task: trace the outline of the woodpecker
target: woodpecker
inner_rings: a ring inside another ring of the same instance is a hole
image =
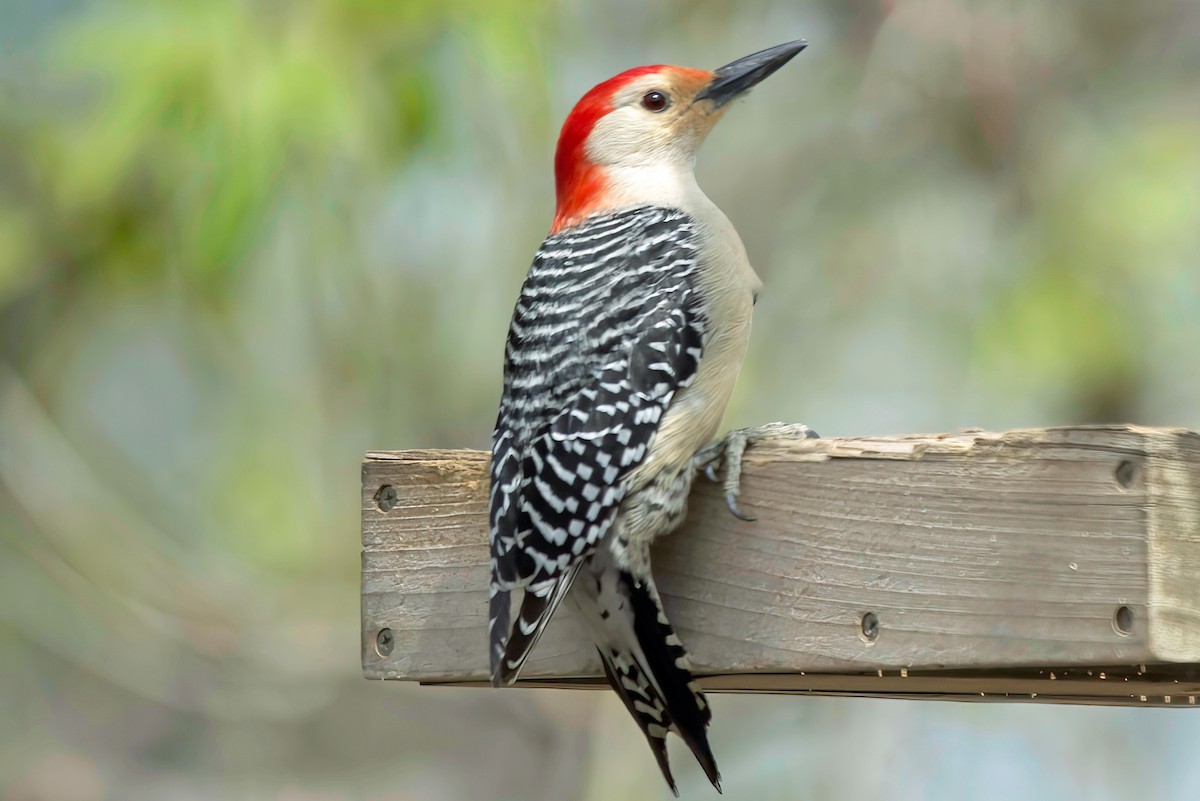
[[[712,71],[661,65],[633,68],[595,86],[575,106],[562,127],[555,157],[557,206],[550,233],[536,254],[517,301],[507,339],[502,397],[493,437],[489,507],[491,562],[489,625],[491,678],[496,686],[512,684],[555,610],[566,598],[596,645],[608,680],[640,727],[671,790],[679,795],[667,760],[666,734],[673,731],[685,741],[718,791],[720,775],[706,737],[712,711],[690,672],[687,655],[664,613],[650,568],[650,543],[682,523],[694,473],[724,460],[730,509],[744,518],[735,501],[744,434],[713,442],[747,347],[752,311],[761,283],[732,224],[696,184],[694,168],[698,148],[732,101],[780,68],[807,45],[796,41],[758,52]]]

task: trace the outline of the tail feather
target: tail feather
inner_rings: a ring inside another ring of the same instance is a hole
[[[651,579],[639,585],[628,573],[622,573],[621,579],[627,586],[634,613],[634,632],[642,650],[650,679],[657,686],[674,729],[687,744],[711,782],[720,791],[720,775],[705,732],[711,720],[711,709],[690,672],[686,652],[662,610],[658,595]]]
[[[490,592],[489,607],[490,677],[493,686],[501,686],[501,670],[508,637],[511,616],[510,609],[510,592],[493,580]]]
[[[641,698],[646,698],[647,694],[635,689],[637,682],[633,681],[633,687],[626,687],[623,680],[627,680],[623,674],[619,674],[613,663],[614,655],[605,648],[597,647],[607,680],[622,700],[630,714],[638,724],[644,735],[665,779],[674,795],[678,798],[679,792],[670,768],[666,742],[667,726],[661,708],[655,708],[633,698],[630,692],[637,692]]]
[[[668,761],[666,735],[670,730],[679,735],[689,747],[714,787],[720,792],[720,774],[707,739],[707,727],[711,718],[711,710],[688,669],[686,653],[662,611],[657,592],[650,577],[640,582],[626,571],[613,569],[583,580],[573,598],[596,638],[607,678],[644,734],[669,786],[678,795]]]
[[[509,591],[498,590],[493,594],[490,605],[491,653],[491,677],[493,686],[511,685],[516,679],[527,658],[544,631],[546,625],[572,585],[579,568],[575,566],[559,577],[541,584],[525,588],[515,623],[509,627]]]

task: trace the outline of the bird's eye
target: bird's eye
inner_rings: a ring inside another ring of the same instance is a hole
[[[641,103],[645,109],[654,112],[660,112],[667,108],[669,104],[668,98],[663,92],[657,91],[652,91],[643,96]]]

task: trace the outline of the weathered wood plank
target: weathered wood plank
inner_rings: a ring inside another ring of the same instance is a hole
[[[1038,694],[1052,700],[1149,703],[1170,695],[1172,706],[1200,691],[1194,670],[1167,665],[1122,678],[1128,692],[1105,680],[1071,682],[1027,673],[1055,665],[1056,678],[1073,667],[1200,662],[1200,434],[1178,430],[1115,426],[879,438],[771,441],[747,452],[742,506],[759,519],[749,524],[729,516],[717,487],[699,479],[686,526],[656,547],[653,561],[668,612],[710,689],[965,697]],[[363,665],[365,676],[433,682],[481,680],[486,674],[486,454],[470,451],[408,451],[369,453],[363,465]],[[525,666],[524,679],[545,684],[599,676],[599,661],[563,609]],[[391,632],[390,647],[376,643],[384,628]]]

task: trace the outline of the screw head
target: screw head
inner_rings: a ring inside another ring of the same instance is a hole
[[[398,505],[398,493],[393,485],[382,485],[374,496],[377,507],[381,512],[385,513],[389,512]]]
[[[1116,481],[1121,488],[1128,489],[1132,486],[1136,479],[1137,475],[1137,464],[1129,460],[1123,460],[1117,465],[1114,475]]]
[[[1122,605],[1118,607],[1114,613],[1112,622],[1114,631],[1121,636],[1131,636],[1133,627],[1133,611],[1127,606]]]
[[[391,628],[383,628],[377,633],[375,645],[375,649],[377,653],[381,658],[385,658],[391,654],[394,648],[394,636]]]
[[[877,640],[879,633],[879,621],[877,615],[873,612],[867,612],[862,617],[860,621],[860,637],[865,642],[872,644]]]

